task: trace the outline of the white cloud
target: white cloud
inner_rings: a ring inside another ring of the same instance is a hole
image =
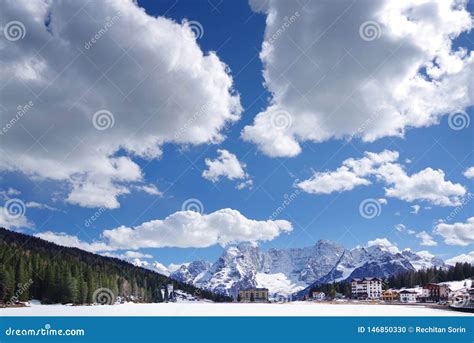
[[[419,205],[413,205],[412,207],[411,205],[412,211],[410,213],[414,214],[418,214],[421,208],[421,206]]]
[[[360,159],[355,159],[351,158],[343,161],[342,166],[333,172],[316,172],[310,179],[299,182],[295,185],[307,193],[316,194],[329,194],[333,192],[339,192],[351,190],[357,186],[371,184],[367,177],[373,174],[382,165],[397,160],[399,156],[398,152],[390,151],[386,150],[378,154],[369,152],[365,152],[365,156]]]
[[[445,180],[444,171],[428,168],[409,176],[399,163],[395,163],[399,157],[398,151],[385,151],[379,153],[365,152],[363,157],[359,159],[350,158],[343,161],[341,166],[335,171],[317,172],[309,179],[296,183],[297,187],[308,193],[317,194],[326,194],[351,190],[357,186],[371,184],[371,178],[386,185],[385,192],[386,196],[400,199],[408,202],[419,201],[426,201],[439,206],[459,206],[466,191],[462,185]],[[420,205],[413,205],[414,209]]]
[[[412,229],[406,227],[406,225],[399,223],[401,224],[398,224],[394,225],[394,229],[401,233],[405,233],[412,235],[416,234],[416,231]]]
[[[423,258],[427,259],[431,259],[435,257],[435,255],[434,255],[428,251],[424,250],[422,251],[416,252],[416,254]]]
[[[237,183],[236,189],[241,190],[247,188],[251,189],[253,186],[253,180],[249,179],[247,180],[242,182],[238,184]]]
[[[256,144],[261,151],[270,156],[295,156],[301,152],[300,143],[306,141],[321,142],[333,139],[361,137],[365,142],[388,136],[403,136],[408,128],[425,127],[438,124],[443,115],[462,111],[473,104],[474,54],[467,49],[453,47],[452,40],[473,27],[472,18],[466,8],[466,3],[455,0],[437,2],[415,1],[373,1],[351,2],[285,1],[271,0],[265,1],[251,0],[252,9],[266,13],[265,36],[260,55],[264,68],[265,85],[272,96],[268,107],[257,115],[253,124],[245,127],[242,133],[243,138]],[[366,41],[360,33],[361,26],[369,20],[377,23],[375,40]],[[289,113],[289,124],[282,129],[274,122],[279,113]],[[290,23],[289,19],[296,13],[298,17]]]
[[[240,179],[244,179],[248,177],[245,171],[245,164],[240,163],[235,155],[224,149],[217,150],[219,155],[216,160],[209,159],[205,159],[205,163],[208,169],[203,171],[202,175],[204,178],[213,182],[217,182],[221,177],[225,177],[231,180]]]
[[[460,223],[448,224],[443,222],[439,223],[435,226],[434,233],[441,235],[444,239],[444,242],[449,245],[453,245],[466,246],[474,243],[474,217],[469,217],[465,223]]]
[[[135,251],[126,251],[125,253],[121,254],[106,252],[102,254],[104,256],[117,258],[125,260],[137,259],[144,258],[153,258],[153,256],[149,254],[145,254]]]
[[[425,231],[419,232],[421,233],[416,234],[416,237],[420,239],[420,245],[425,246],[436,246],[437,244],[437,242],[433,240],[433,238],[430,234]]]
[[[147,184],[149,185],[138,185],[134,187],[136,189],[144,192],[148,194],[153,195],[162,196],[163,194],[156,186],[152,184]]]
[[[457,263],[462,263],[467,262],[473,265],[474,265],[474,251],[472,251],[466,254],[462,254],[446,260],[445,263],[449,265],[454,265]]]
[[[94,253],[102,251],[109,251],[116,250],[106,244],[102,242],[96,242],[88,243],[81,240],[76,236],[67,234],[62,232],[58,232],[46,231],[34,235],[37,237],[49,241],[62,246],[69,247],[73,247],[88,251]]]
[[[386,250],[392,253],[396,253],[400,252],[397,246],[391,242],[386,238],[376,238],[376,239],[368,241],[367,246],[370,247],[375,246],[379,246],[383,247]]]
[[[53,211],[57,211],[59,209],[50,206],[46,204],[40,203],[34,201],[30,201],[25,204],[27,208],[34,208],[41,209],[45,209]]]
[[[272,240],[280,234],[292,231],[292,225],[287,221],[283,220],[269,221],[260,221],[248,219],[237,211],[229,208],[203,215],[192,211],[182,211],[174,213],[163,220],[155,220],[147,222],[133,228],[123,226],[103,232],[103,236],[110,246],[120,249],[137,249],[141,248],[178,247],[184,248],[191,247],[201,248],[217,244],[225,245],[232,242],[245,241]]]
[[[2,227],[8,229],[17,228],[15,229],[28,228],[33,228],[33,223],[29,221],[25,215],[10,215],[8,211],[8,210],[3,207],[0,206],[0,227]]]
[[[462,185],[453,183],[445,180],[445,173],[441,170],[434,170],[431,168],[427,168],[410,176],[398,165],[388,165],[383,167],[379,170],[380,174],[391,187],[385,188],[386,196],[393,197],[410,202],[420,200],[429,202],[435,205],[444,206],[457,206],[461,204],[462,198],[467,191]]]
[[[465,171],[463,175],[467,178],[474,178],[474,167],[471,167],[469,168]]]
[[[329,194],[333,192],[338,192],[351,190],[356,187],[362,185],[368,185],[372,182],[358,176],[347,167],[343,166],[332,172],[317,172],[309,179],[298,183],[297,186],[305,192],[313,194]]]
[[[15,43],[3,39],[0,44],[2,90],[0,98],[5,115],[1,116],[0,129],[16,116],[18,105],[28,109],[8,131],[1,130],[0,172],[21,172],[32,178],[60,181],[70,192],[65,201],[82,206],[116,208],[120,206],[118,197],[129,192],[133,185],[145,182],[140,167],[131,159],[136,156],[148,159],[160,158],[164,143],[192,144],[219,143],[225,138],[221,130],[239,119],[241,110],[239,97],[233,89],[233,81],[225,64],[221,62],[214,52],[204,54],[193,37],[189,23],[180,24],[166,18],[149,16],[131,0],[80,3],[72,1],[40,1],[32,3],[25,1],[8,1],[2,4],[0,22],[19,21],[26,27],[25,37]],[[93,114],[106,109],[98,117]]]

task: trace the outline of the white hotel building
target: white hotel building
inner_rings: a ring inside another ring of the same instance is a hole
[[[369,277],[361,279],[353,279],[351,283],[351,288],[352,298],[359,299],[379,299],[382,294],[382,279],[374,277]]]

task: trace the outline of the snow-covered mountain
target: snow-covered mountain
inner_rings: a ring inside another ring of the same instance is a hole
[[[425,252],[415,253],[409,250],[402,251],[382,245],[374,245],[367,247],[359,247],[349,250],[334,242],[321,240],[312,246],[303,248],[261,250],[256,244],[244,243],[228,246],[224,251],[221,257],[212,265],[208,262],[198,261],[183,265],[169,276],[171,277],[221,294],[235,295],[238,289],[252,287],[264,287],[269,289],[272,296],[293,294],[304,289],[313,284],[340,281],[356,277],[374,276],[387,277],[404,271],[417,270],[433,266],[444,266],[442,261]]]

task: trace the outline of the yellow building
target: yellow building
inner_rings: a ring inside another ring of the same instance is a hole
[[[381,300],[386,301],[399,301],[400,297],[400,294],[397,292],[393,290],[386,290],[382,293]]]

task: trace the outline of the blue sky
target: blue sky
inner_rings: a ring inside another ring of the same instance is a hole
[[[239,120],[225,125],[220,131],[226,138],[217,143],[187,144],[163,143],[161,157],[151,159],[135,155],[130,158],[141,168],[143,178],[141,184],[155,185],[162,195],[134,191],[117,197],[120,207],[100,210],[104,206],[82,206],[67,200],[71,184],[24,167],[5,167],[0,175],[4,203],[14,198],[25,203],[24,216],[30,224],[11,228],[30,234],[53,232],[75,236],[83,242],[103,241],[102,232],[122,226],[132,228],[146,222],[164,218],[180,210],[187,199],[194,198],[202,203],[204,215],[226,208],[235,209],[248,219],[266,222],[290,194],[296,194],[295,198],[274,220],[287,220],[294,228],[290,233],[282,232],[273,239],[259,242],[263,248],[303,247],[314,244],[319,238],[333,240],[350,248],[378,238],[386,238],[401,249],[426,250],[444,259],[472,252],[473,239],[463,237],[465,244],[447,244],[444,236],[434,231],[442,219],[446,224],[465,223],[474,215],[474,207],[471,203],[443,206],[419,197],[410,201],[386,194],[387,182],[378,180],[384,175],[368,175],[369,185],[325,193],[309,194],[297,186],[299,182],[310,179],[314,173],[336,171],[348,158],[361,159],[365,152],[379,153],[385,150],[398,151],[398,161],[408,176],[429,168],[444,171],[444,180],[463,186],[467,194],[474,191],[473,180],[463,174],[474,165],[474,124],[457,131],[451,128],[447,113],[437,116],[439,123],[415,126],[407,123],[403,137],[384,135],[373,141],[332,137],[319,141],[308,139],[311,130],[298,132],[301,153],[278,153],[273,157],[261,149],[256,139],[243,139],[242,132],[246,126],[252,126],[257,115],[265,112],[273,98],[269,88],[278,89],[278,83],[270,77],[265,85],[263,60],[259,57],[266,27],[265,13],[256,13],[246,1],[138,1],[149,16],[163,16],[179,23],[186,19],[200,23],[203,35],[196,42],[204,53],[215,51],[219,59],[229,67],[234,91],[240,95],[241,112]],[[153,256],[149,261],[159,261],[164,264],[185,262],[198,259],[215,260],[223,249],[218,243],[206,248],[126,248],[113,251],[136,250]],[[217,159],[219,148],[236,155],[247,175],[239,181],[221,177],[216,183],[204,178],[202,174],[207,168],[205,159]],[[468,118],[474,118],[472,74],[472,63],[460,73],[472,76],[467,82],[469,99],[452,106],[461,106]],[[362,217],[358,206],[366,199],[387,199],[378,202],[380,214],[370,219]],[[453,48],[463,47],[469,51],[474,50],[474,33],[464,33],[453,42]],[[2,113],[2,125],[6,125],[15,111],[5,103]],[[293,126],[303,119],[294,113],[298,108],[293,101],[285,108],[291,108]],[[422,245],[422,239],[416,235],[426,232],[436,243]],[[244,179],[252,179],[253,186],[238,190],[235,186]],[[12,9],[2,20],[10,21],[22,15]],[[312,8],[305,11],[304,4],[297,4],[302,17],[311,15]],[[41,145],[41,132],[26,138]],[[29,118],[27,113],[14,129],[24,125],[26,130]],[[127,149],[118,149],[113,156],[128,156]],[[43,94],[36,92],[35,102],[44,103]],[[26,24],[26,40],[35,32]],[[85,224],[97,211],[101,212],[89,226]],[[32,114],[42,116],[39,106],[33,106]],[[307,60],[308,79],[312,77],[311,61]],[[474,6],[471,1],[466,9],[472,15]],[[69,112],[65,112],[65,122],[58,124],[67,126]],[[406,227],[400,232],[394,228],[400,223]],[[454,219],[445,220],[457,207]],[[155,89],[145,88],[140,91],[154,93]],[[421,206],[418,213],[412,213],[415,205]],[[345,26],[344,18],[334,25]],[[296,70],[292,70],[292,76],[301,78]],[[456,92],[458,88],[449,86],[446,90]],[[357,114],[347,113],[348,120]],[[5,41],[0,48],[13,43]],[[459,85],[461,81],[454,79],[453,83]],[[275,53],[285,48],[278,46]],[[2,138],[6,143],[8,132]],[[319,62],[317,53],[312,57]],[[444,99],[431,99],[435,103]],[[5,82],[3,89],[10,90]],[[120,125],[120,117],[114,120]],[[289,29],[288,35],[296,34]],[[33,206],[31,201],[42,205]],[[283,10],[276,5],[274,10]],[[108,108],[105,100],[102,106]],[[434,115],[440,111],[434,108]]]

